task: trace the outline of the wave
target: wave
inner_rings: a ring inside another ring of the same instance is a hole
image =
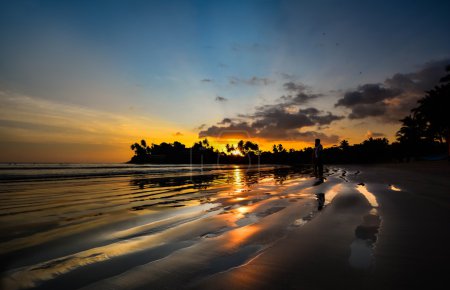
[[[198,175],[206,174],[221,173],[235,169],[237,165],[219,165],[215,164],[199,165],[182,164],[170,165],[165,164],[161,165],[157,164],[147,165],[121,164],[0,164],[0,182],[27,180],[70,179],[111,177],[137,175],[145,175],[146,178],[170,176],[187,174]],[[239,168],[246,170],[264,170],[273,169],[276,167],[287,167],[283,166],[263,165],[265,166],[247,165]]]

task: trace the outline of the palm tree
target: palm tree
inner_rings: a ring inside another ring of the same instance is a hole
[[[421,136],[425,135],[424,134],[423,126],[421,123],[413,113],[412,115],[408,116],[401,120],[399,121],[401,121],[403,125],[402,126],[396,134],[397,139],[400,143],[409,145],[420,142]]]
[[[438,86],[431,90],[426,92],[426,95],[418,101],[419,106],[412,111],[419,117],[425,121],[427,126],[426,130],[429,137],[433,140],[437,140],[442,143],[445,139],[448,146],[448,152],[450,158],[450,114],[449,110],[450,106],[450,74],[448,74],[441,79],[442,85]],[[450,65],[445,69],[450,72]]]
[[[345,150],[349,148],[349,142],[347,140],[343,140],[340,142],[340,146],[339,147],[343,150]]]

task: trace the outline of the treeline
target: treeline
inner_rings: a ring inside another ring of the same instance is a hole
[[[225,152],[221,152],[217,149],[210,145],[208,139],[196,143],[191,147],[187,147],[180,142],[155,144],[148,146],[144,140],[131,146],[134,154],[129,163],[149,163],[186,164],[193,163],[198,164],[202,163],[239,164],[306,164],[311,163],[313,148],[309,147],[301,150],[289,149],[284,148],[282,144],[274,145],[271,151],[260,151],[258,144],[248,141],[240,140],[236,148],[228,144],[226,146]],[[323,150],[324,163],[371,163],[397,161],[400,162],[406,162],[419,156],[413,154],[406,148],[404,144],[397,142],[390,144],[386,138],[370,138],[359,144],[350,145],[346,140],[341,141],[340,145],[327,148]],[[428,155],[439,154],[445,151],[445,144],[437,142],[432,142],[421,148],[426,149]],[[233,152],[240,152],[243,154],[237,155],[233,154]]]

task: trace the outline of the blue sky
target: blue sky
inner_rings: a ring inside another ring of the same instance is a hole
[[[325,134],[361,141],[355,136],[372,130],[391,138],[395,128],[391,121],[380,125],[380,115],[373,115],[356,120],[347,118],[350,107],[334,106],[346,93],[366,84],[382,84],[397,73],[406,74],[417,73],[430,64],[450,59],[450,40],[448,36],[450,3],[446,1],[1,1],[0,6],[0,89],[11,108],[15,98],[25,97],[35,101],[57,106],[71,106],[82,111],[91,110],[100,114],[112,114],[127,119],[142,118],[143,135],[156,141],[179,132],[189,140],[198,137],[198,126],[207,128],[224,119],[257,112],[260,106],[280,103],[280,97],[288,93],[283,84],[290,82],[304,84],[309,94],[321,94],[302,107],[314,107],[326,113],[346,117],[326,125],[330,127]],[[23,137],[27,133],[9,123],[0,131],[9,142],[37,142]],[[344,128],[361,123],[367,123],[352,135],[343,136]],[[39,122],[35,119],[48,117],[48,110],[42,110],[23,122]],[[53,136],[45,142],[60,142],[65,136]],[[58,120],[58,126],[63,126],[71,121]],[[105,122],[92,116],[91,122]],[[251,118],[245,121],[250,124],[257,119]],[[217,96],[223,97],[225,101],[217,101]],[[2,121],[12,121],[1,116]],[[319,129],[304,127],[310,131]]]

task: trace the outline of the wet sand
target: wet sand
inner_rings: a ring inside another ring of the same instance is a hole
[[[1,219],[2,223],[1,258],[9,262],[2,272],[2,287],[7,289],[279,289],[400,289],[420,285],[431,289],[432,282],[447,282],[443,267],[450,257],[449,241],[450,203],[450,166],[443,162],[366,166],[327,166],[326,182],[320,183],[306,171],[279,169],[260,172],[237,166],[225,174],[218,173],[206,181],[190,183],[161,180],[157,182],[143,178],[117,177],[110,179],[91,179],[87,186],[85,181],[71,181],[73,193],[61,198],[60,191],[70,181],[34,184],[28,190],[15,183],[2,197]],[[46,193],[47,200],[39,199],[38,190]],[[320,200],[320,193],[324,194],[323,205]],[[14,186],[17,193],[12,197]]]
[[[291,233],[282,241],[245,265],[206,279],[191,288],[202,289],[407,289],[421,287],[428,289],[440,289],[447,284],[446,265],[450,257],[448,243],[450,236],[450,166],[446,163],[419,163],[407,164],[367,166],[345,166],[346,173],[338,176],[344,180],[340,192],[323,212],[299,230]]]

